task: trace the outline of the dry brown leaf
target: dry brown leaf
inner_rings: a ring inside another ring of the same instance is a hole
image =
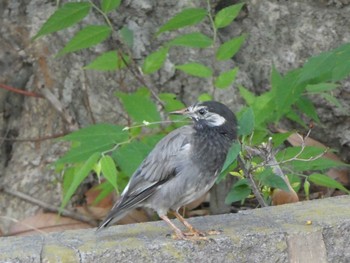
[[[299,201],[299,198],[297,194],[294,190],[289,192],[284,191],[280,189],[274,189],[273,193],[272,194],[272,205],[281,205],[289,203],[294,203]]]
[[[118,221],[117,224],[123,225],[126,224],[130,224],[144,222],[152,221],[152,219],[147,213],[144,209],[135,209],[131,211],[127,214],[127,215]]]
[[[91,206],[100,207],[112,207],[113,205],[114,194],[112,193],[111,193],[96,204],[94,203],[96,199],[99,195],[101,191],[98,187],[100,185],[97,185],[88,190],[85,194],[86,200],[87,205]]]
[[[148,215],[145,210],[141,209],[135,209],[133,210],[132,210],[125,216],[116,223],[119,224],[130,224],[135,223],[146,222],[151,221],[151,219]],[[107,207],[106,207],[84,206],[86,207],[76,207],[76,210],[81,214],[94,218],[94,219],[103,220],[111,209],[112,207],[113,206]]]
[[[209,215],[210,213],[209,209],[195,209],[197,210],[187,211],[186,212],[186,217],[190,217],[203,216]]]
[[[201,197],[191,202],[184,207],[185,210],[188,211],[192,210],[196,208],[200,205],[206,200],[208,193],[208,192]]]
[[[72,229],[80,229],[91,228],[90,224],[83,223],[77,220],[66,217],[59,216],[54,213],[40,213],[34,216],[29,217],[12,225],[8,234],[11,235],[24,235],[35,234],[45,232],[50,232],[67,230]]]

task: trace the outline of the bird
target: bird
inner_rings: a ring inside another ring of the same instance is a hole
[[[174,130],[161,139],[132,175],[127,185],[119,198],[98,228],[99,230],[112,224],[126,215],[130,210],[140,207],[152,208],[174,231],[176,239],[189,239],[193,237],[201,237],[207,235],[195,228],[180,215],[179,208],[201,197],[212,187],[220,173],[230,148],[237,136],[237,122],[234,113],[225,105],[216,101],[207,101],[196,103],[184,109],[170,112],[172,114],[183,115],[192,119],[192,125],[186,125]],[[168,212],[173,214],[189,231],[184,233],[169,219]]]

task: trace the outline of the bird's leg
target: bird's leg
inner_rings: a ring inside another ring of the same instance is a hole
[[[189,233],[183,233],[184,235],[195,236],[203,237],[207,235],[206,234],[202,232],[201,232],[195,228],[189,223],[176,211],[172,211],[172,212],[181,223],[189,229]]]
[[[183,239],[185,240],[186,238],[183,232],[172,222],[171,221],[166,215],[161,216],[159,217],[164,220],[175,232],[176,238],[179,239]]]

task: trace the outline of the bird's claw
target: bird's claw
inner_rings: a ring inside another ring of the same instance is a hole
[[[198,241],[205,240],[203,241],[207,241],[210,239],[206,236],[214,235],[218,235],[222,233],[222,231],[220,230],[210,230],[206,232],[202,232],[197,230],[191,230],[193,231],[183,232],[177,232],[172,235],[172,238],[178,240],[183,240]]]
[[[205,237],[207,234],[204,232],[202,232],[197,230],[193,230],[191,231],[182,233],[187,237],[187,236],[190,237]]]
[[[207,233],[207,235],[218,235],[222,234],[223,231],[221,230],[217,230],[211,229],[213,230],[209,230]]]

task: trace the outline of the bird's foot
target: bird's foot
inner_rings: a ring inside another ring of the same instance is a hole
[[[183,234],[187,237],[205,237],[207,234],[204,232],[199,231],[195,229],[193,229],[188,232],[183,232]]]
[[[199,241],[203,241],[201,240],[208,241],[209,239],[208,235],[209,236],[214,235],[218,235],[222,233],[222,231],[220,230],[210,230],[206,232],[203,232],[196,229],[193,229],[187,232],[177,231],[175,231],[175,232],[171,237],[176,240],[182,240]]]
[[[177,240],[184,240],[195,241],[204,240],[208,240],[205,233],[197,231],[198,232],[194,232],[193,231],[189,232],[176,232],[170,236],[172,237],[170,238]]]
[[[222,234],[223,231],[221,230],[216,230],[212,229],[212,230],[207,231],[207,235],[218,235]]]

